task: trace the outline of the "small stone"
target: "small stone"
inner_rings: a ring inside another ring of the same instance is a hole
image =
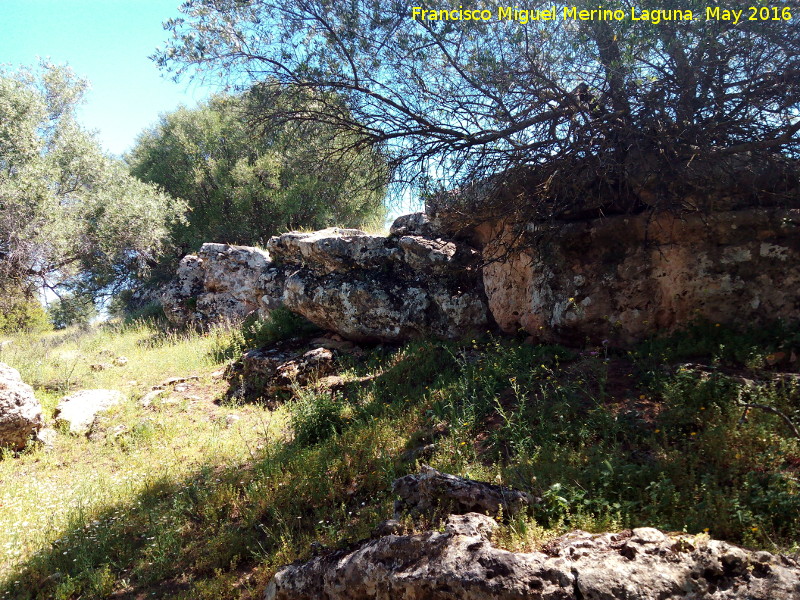
[[[182,393],[188,391],[189,387],[187,384],[179,384],[174,386],[174,391],[178,393]]]
[[[230,427],[232,426],[241,419],[241,417],[237,415],[233,414],[228,414],[225,418],[226,427]]]
[[[372,536],[375,537],[380,537],[390,535],[399,535],[404,532],[405,528],[401,522],[395,519],[388,519],[378,524],[373,531]]]
[[[431,514],[444,509],[456,514],[463,514],[475,512],[495,516],[502,514],[507,517],[520,513],[533,503],[534,499],[527,493],[502,486],[484,482],[469,480],[438,471],[426,465],[422,465],[418,474],[412,474],[397,479],[393,482],[392,491],[401,497],[395,503],[395,515],[396,519],[403,511],[421,514]]]
[[[107,434],[110,438],[114,439],[122,435],[128,431],[128,427],[123,424],[119,424],[111,429]]]
[[[35,439],[46,447],[51,448],[54,444],[58,434],[56,430],[52,428],[42,428],[37,434]]]
[[[478,513],[469,513],[464,515],[450,515],[447,519],[445,527],[445,531],[454,535],[461,535],[473,537],[479,537],[489,540],[494,531],[500,526],[495,520],[485,515]]]
[[[667,538],[662,532],[654,528],[646,527],[641,528],[636,528],[632,530],[633,535],[631,541],[643,544],[650,544],[661,543]]]
[[[116,358],[115,358],[113,362],[114,366],[120,367],[124,366],[128,364],[128,360],[125,356],[121,356]]]
[[[105,370],[112,368],[113,365],[110,363],[96,363],[90,365],[90,370],[97,372]]]
[[[149,392],[139,400],[140,405],[144,407],[148,407],[152,404],[154,400],[163,394],[165,390],[159,386],[160,389],[155,389]]]

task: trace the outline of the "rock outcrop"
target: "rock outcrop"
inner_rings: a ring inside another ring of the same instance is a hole
[[[291,340],[265,348],[249,350],[242,357],[227,368],[225,376],[230,385],[228,397],[250,401],[259,400],[272,404],[280,392],[289,391],[295,386],[302,386],[333,373],[336,367],[335,351],[318,345],[299,347]]]
[[[515,332],[521,328],[542,341],[567,343],[608,342],[625,346],[657,331],[671,330],[700,317],[718,323],[762,323],[778,319],[798,321],[800,314],[800,209],[782,210],[751,209],[702,215],[694,212],[680,217],[672,214],[622,216],[531,228],[528,247],[510,249],[509,239],[519,233],[505,226],[483,233],[485,263],[483,279],[491,313],[502,331]]]
[[[264,600],[490,600],[616,600],[690,599],[695,600],[774,600],[800,597],[800,566],[793,560],[763,552],[751,552],[704,536],[668,535],[651,528],[595,535],[578,530],[548,543],[542,552],[514,553],[496,547],[489,541],[497,523],[485,515],[472,513],[448,518],[444,531],[409,535],[386,535],[351,548],[315,557],[309,562],[292,564],[279,570],[266,588]]]
[[[705,214],[699,212],[626,215],[548,223],[514,223],[490,218],[468,231],[463,228],[463,214],[449,214],[440,205],[431,220],[423,212],[397,218],[387,238],[349,229],[330,229],[309,233],[287,233],[270,239],[268,251],[206,243],[197,256],[186,257],[164,298],[165,311],[176,320],[240,317],[256,310],[263,316],[282,304],[320,326],[355,341],[400,341],[427,336],[455,339],[494,324],[508,334],[523,330],[543,342],[630,344],[658,330],[672,330],[700,317],[718,323],[759,323],[777,320],[798,321],[800,312],[800,208],[745,208]]]
[[[279,271],[275,269],[268,252],[256,248],[213,243],[205,243],[196,255],[188,255],[182,259],[175,278],[165,289],[161,299],[165,314],[171,320],[177,323],[242,318],[260,309],[264,315],[279,305],[283,287]]]
[[[41,405],[35,397],[31,386],[23,382],[18,371],[4,363],[0,363],[0,447],[9,448],[16,451],[24,449],[29,439],[36,434],[44,425]]]
[[[358,230],[336,228],[310,233],[291,232],[271,238],[267,252],[254,248],[204,244],[197,256],[188,256],[183,259],[176,278],[168,287],[162,299],[166,315],[176,322],[239,318],[255,312],[264,317],[281,304],[317,325],[355,341],[398,341],[427,336],[454,338],[487,328],[488,316],[477,264],[480,254],[469,246],[444,239],[416,234],[431,231],[420,218],[417,223],[404,227],[388,237],[367,234]]]
[[[121,392],[113,390],[97,389],[89,389],[76,392],[60,399],[55,411],[55,419],[57,424],[64,424],[70,433],[77,434],[84,434],[89,432],[98,414],[123,401],[125,397]]]
[[[534,499],[525,492],[489,483],[465,479],[441,472],[426,465],[421,465],[420,473],[407,475],[394,481],[392,491],[401,498],[395,502],[395,517],[398,518],[402,512],[406,511],[417,514],[431,514],[443,511],[459,514],[474,512],[496,516],[501,515],[512,516],[522,511],[533,504]]]
[[[308,234],[290,233],[272,238],[268,245],[271,254],[287,268],[283,300],[286,307],[319,326],[355,341],[400,341],[428,336],[456,338],[487,327],[486,305],[479,284],[478,253],[467,246],[442,239],[408,235],[397,237],[374,236],[355,230],[329,229]]]

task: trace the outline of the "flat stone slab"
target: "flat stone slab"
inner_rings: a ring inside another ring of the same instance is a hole
[[[60,399],[55,411],[56,424],[67,423],[70,433],[79,434],[89,433],[97,415],[122,402],[125,398],[124,394],[116,390],[98,389],[90,389],[76,392]]]

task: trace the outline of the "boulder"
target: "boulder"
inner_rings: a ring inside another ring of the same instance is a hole
[[[290,232],[270,238],[267,247],[280,263],[303,267],[319,274],[338,272],[347,272],[357,269],[364,269],[381,267],[399,256],[399,251],[389,239],[383,236],[366,234],[362,231],[354,229],[330,228],[307,233],[299,232]]]
[[[437,512],[460,514],[476,512],[493,516],[512,516],[524,510],[535,502],[532,497],[524,492],[493,484],[465,479],[441,472],[426,465],[422,465],[419,474],[412,474],[396,479],[392,487],[393,493],[401,498],[395,502],[395,518],[399,518],[404,511],[409,511],[415,514],[424,514],[431,515]]]
[[[670,535],[647,528],[595,535],[578,530],[550,542],[542,552],[516,553],[497,548],[489,541],[497,523],[485,515],[472,513],[448,518],[444,531],[409,535],[390,534],[360,543],[353,548],[320,555],[305,563],[300,562],[281,568],[267,586],[263,600],[395,600],[521,600],[527,598],[541,600],[641,600],[689,598],[696,600],[765,600],[800,598],[800,568],[795,560],[762,552],[752,552],[704,536]]]
[[[271,238],[268,248],[276,260],[287,266],[283,300],[285,306],[320,327],[333,331],[353,341],[395,342],[424,337],[457,338],[485,329],[488,323],[487,309],[478,275],[478,253],[467,246],[450,241],[412,236],[392,237],[372,236],[356,230],[330,229],[312,233],[290,233]]]
[[[249,350],[240,359],[229,366],[225,375],[230,385],[228,396],[250,401],[257,400],[265,400],[269,403],[275,404],[277,393],[290,391],[296,386],[304,386],[335,371],[336,364],[334,351],[320,346],[310,347],[290,341],[281,342],[265,348]]]
[[[523,328],[538,342],[555,342],[571,344],[599,343],[603,341],[624,347],[658,331],[669,331],[701,318],[717,323],[736,324],[747,323],[756,324],[777,320],[798,321],[800,312],[800,209],[782,210],[752,209],[702,215],[697,212],[680,216],[668,214],[621,216],[555,225],[527,226],[527,245],[511,244],[520,239],[519,227],[501,226],[485,233],[483,281],[491,313],[501,329],[512,334]]]
[[[120,391],[101,389],[91,389],[76,392],[60,399],[55,411],[55,423],[67,425],[69,433],[84,434],[89,432],[98,414],[107,410],[111,407],[120,403],[126,398]]]
[[[181,324],[197,319],[197,299],[204,291],[204,278],[203,261],[196,255],[187,255],[181,259],[175,277],[165,287],[160,298],[163,310],[166,316],[170,321]]]
[[[441,234],[430,220],[428,216],[425,212],[417,212],[397,217],[390,227],[390,235],[399,237],[409,235],[430,237],[434,238]]]
[[[188,255],[182,259],[175,278],[166,287],[161,298],[165,314],[174,322],[182,324],[193,321],[236,320],[260,310],[263,317],[279,305],[282,294],[282,281],[279,270],[275,269],[268,252],[257,248],[213,243],[203,244],[197,255]]]
[[[37,433],[44,425],[41,405],[35,397],[31,386],[23,382],[18,371],[4,363],[0,363],[0,447],[9,448],[16,451],[24,449],[29,439]]]
[[[267,252],[254,248],[205,243],[196,256],[187,256],[181,261],[176,278],[165,289],[162,299],[165,312],[173,322],[209,321],[240,318],[256,312],[263,318],[282,305],[321,327],[337,333],[353,341],[394,342],[428,336],[455,338],[486,330],[488,315],[478,267],[479,253],[466,244],[436,237],[433,227],[420,214],[399,218],[390,237],[367,234],[359,230],[334,228],[309,233],[289,232],[270,239]]]

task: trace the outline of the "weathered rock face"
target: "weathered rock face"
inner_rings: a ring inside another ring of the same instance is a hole
[[[179,266],[176,277],[165,289],[162,299],[165,314],[173,321],[179,323],[197,321],[241,318],[257,310],[267,313],[278,306],[283,292],[281,274],[274,266],[268,253],[257,248],[211,243],[203,244],[197,255],[189,255],[183,258]]]
[[[24,449],[30,437],[36,434],[44,425],[41,405],[35,397],[31,386],[23,382],[18,371],[4,363],[0,363],[0,446],[16,450]]]
[[[407,235],[399,237],[372,236],[356,230],[331,229],[307,234],[290,233],[272,238],[268,245],[271,254],[287,268],[287,275],[283,299],[285,306],[319,326],[336,332],[354,341],[398,341],[427,336],[455,338],[486,327],[488,317],[485,303],[478,279],[477,252],[467,246],[436,238]]]
[[[205,243],[197,256],[187,256],[182,261],[176,278],[167,288],[162,299],[165,312],[173,321],[181,323],[224,318],[241,318],[257,310],[262,317],[282,304],[319,326],[356,341],[399,341],[426,336],[455,338],[486,327],[487,311],[477,267],[478,253],[467,246],[439,238],[415,235],[430,230],[423,218],[416,218],[388,238],[349,229],[331,229],[310,233],[287,233],[270,239],[268,252],[252,248]]]
[[[778,319],[797,321],[800,315],[800,210],[754,209],[718,213],[704,217],[695,213],[680,218],[669,214],[617,217],[569,223],[538,231],[544,235],[543,242],[526,250],[509,252],[503,242],[511,235],[508,229],[484,231],[484,256],[488,259],[503,255],[503,260],[488,262],[482,272],[490,310],[502,330],[515,333],[520,327],[541,340],[574,343],[606,340],[623,346],[660,330],[669,330],[701,317],[718,323],[757,323]]]
[[[393,483],[392,491],[401,498],[395,502],[395,516],[399,517],[403,510],[418,514],[430,514],[444,510],[459,514],[474,512],[496,516],[500,515],[513,516],[533,504],[534,500],[528,493],[493,484],[465,479],[441,472],[426,465],[422,465],[420,473],[408,475],[397,479]]]
[[[98,414],[123,401],[125,397],[121,392],[113,390],[97,389],[77,391],[60,399],[55,411],[55,417],[56,423],[63,423],[67,425],[70,433],[79,434],[84,434],[89,432]]]
[[[227,396],[247,400],[264,400],[269,404],[274,403],[275,395],[283,391],[289,391],[296,385],[302,386],[334,372],[336,364],[334,351],[318,345],[297,347],[291,341],[279,343],[267,348],[249,350],[238,360],[229,366],[224,375],[231,385]]]
[[[400,341],[427,336],[455,338],[483,329],[493,320],[508,334],[523,329],[541,341],[583,344],[587,341],[627,345],[658,330],[670,330],[700,317],[720,323],[759,323],[778,319],[797,321],[800,315],[800,209],[754,208],[713,213],[636,215],[522,226],[488,221],[468,232],[456,226],[461,222],[441,210],[431,222],[422,212],[397,218],[389,237],[369,235],[357,230],[331,229],[310,233],[288,233],[270,239],[268,253],[255,249],[207,243],[196,257],[186,257],[164,298],[165,311],[178,321],[243,316],[257,309],[263,317],[282,304],[318,325],[355,341]],[[471,242],[455,241],[439,233],[456,231]]]
[[[281,568],[267,587],[263,600],[491,600],[579,600],[641,600],[690,598],[694,600],[770,600],[800,597],[800,567],[792,560],[762,552],[755,553],[703,536],[667,535],[649,527],[613,534],[592,535],[578,530],[549,543],[543,552],[513,553],[494,547],[489,539],[496,525],[488,516],[473,513],[448,519],[444,533],[431,532],[415,535],[389,535],[362,543],[354,549],[340,551]]]

